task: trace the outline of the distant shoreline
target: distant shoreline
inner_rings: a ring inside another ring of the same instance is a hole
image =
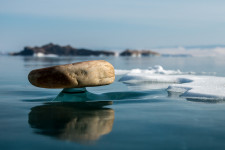
[[[27,47],[29,46],[24,47],[24,49],[19,52],[17,52],[9,53],[9,55],[15,56],[19,55],[24,56],[36,56],[40,57],[45,56],[86,56],[102,56],[100,55],[109,56],[131,56],[135,57],[144,56],[159,56],[160,54],[151,50],[141,50],[131,49],[127,49],[122,52],[118,53],[113,51],[101,50],[94,50],[82,48],[76,48],[69,46],[71,45],[63,46],[58,45],[51,43],[38,47]]]

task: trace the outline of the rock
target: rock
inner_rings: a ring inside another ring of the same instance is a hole
[[[132,50],[128,49],[126,50],[121,53],[120,52],[120,56],[150,56],[161,55],[159,53],[151,51],[152,50]]]
[[[99,86],[104,85],[111,84],[115,79],[114,67],[108,62],[103,60],[96,60],[92,61],[88,61],[70,64],[62,65],[39,69],[34,70],[29,73],[28,78],[31,84],[38,87],[47,88],[77,88],[86,87]]]
[[[80,48],[74,48],[68,45],[69,46],[61,46],[54,44],[51,43],[40,47],[25,47],[22,51],[14,53],[10,53],[10,55],[16,55],[31,56],[39,53],[47,55],[48,54],[54,54],[60,56],[91,56],[91,55],[95,56],[106,55],[106,56],[115,55],[115,53],[113,52],[101,50],[96,51],[88,49]]]

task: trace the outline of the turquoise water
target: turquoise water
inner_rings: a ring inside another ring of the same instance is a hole
[[[140,87],[132,88],[118,81],[121,76],[116,76],[116,81],[111,85],[99,87],[87,88],[91,97],[87,102],[71,102],[78,95],[68,95],[63,100],[70,102],[59,102],[53,101],[61,91],[61,89],[43,89],[32,86],[27,80],[27,76],[30,71],[36,68],[40,68],[54,65],[70,63],[89,60],[103,59],[108,61],[114,65],[115,69],[132,69],[137,68],[146,69],[151,66],[160,65],[167,69],[175,70],[179,69],[184,72],[194,72],[197,74],[204,72],[218,76],[225,76],[225,72],[224,68],[225,64],[224,58],[216,57],[145,57],[139,58],[117,57],[71,57],[49,58],[20,57],[0,56],[0,130],[0,149],[4,150],[11,149],[20,149],[24,150],[29,149],[103,149],[169,149],[173,150],[178,149],[225,149],[225,102],[212,103],[202,101],[188,100],[175,96],[169,96],[165,89],[157,90],[145,90]]]

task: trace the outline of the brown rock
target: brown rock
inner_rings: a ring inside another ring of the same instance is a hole
[[[70,64],[62,65],[39,69],[34,70],[29,73],[28,78],[31,84],[38,87],[47,88],[77,88],[86,87],[99,86],[104,85],[111,84],[115,79],[114,67],[108,62],[103,60],[96,60],[92,61],[88,61]]]

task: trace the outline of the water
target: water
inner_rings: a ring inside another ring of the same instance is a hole
[[[27,76],[30,71],[36,68],[40,68],[54,65],[70,63],[89,60],[102,59],[106,60],[113,64],[116,69],[132,69],[136,68],[143,69],[157,65],[161,65],[166,69],[174,70],[179,69],[184,72],[194,72],[198,75],[204,74],[225,77],[225,72],[224,68],[225,64],[224,58],[220,57],[145,57],[139,58],[117,57],[71,57],[49,58],[19,57],[0,56],[0,130],[0,149],[4,150],[11,149],[20,149],[24,150],[29,149],[103,149],[173,149],[225,149],[225,103],[222,101],[215,103],[186,99],[175,95],[169,95],[165,89],[151,90],[147,90],[139,86],[130,87],[118,81],[123,75],[116,76],[116,81],[112,84],[107,86],[87,88],[90,93],[92,98],[87,102],[63,102],[65,103],[52,102],[62,90],[60,89],[43,89],[32,86],[27,80]],[[60,100],[68,100],[68,95]],[[75,96],[71,95],[72,100]]]

